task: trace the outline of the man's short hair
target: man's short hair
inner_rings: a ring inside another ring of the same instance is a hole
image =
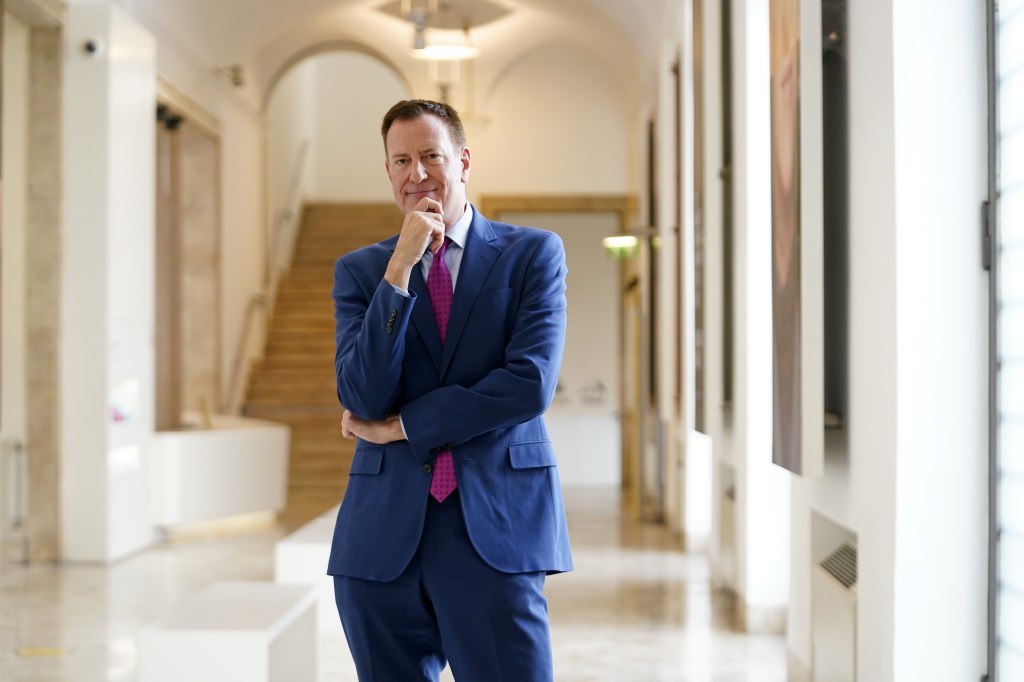
[[[442,120],[448,129],[449,135],[457,152],[466,146],[466,137],[462,122],[455,109],[444,103],[429,100],[417,99],[399,101],[385,114],[381,129],[385,150],[387,150],[387,135],[392,125],[396,120],[407,121],[416,120],[428,114],[436,116]]]

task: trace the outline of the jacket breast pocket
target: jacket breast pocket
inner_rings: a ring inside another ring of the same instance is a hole
[[[350,469],[350,476],[355,475],[376,475],[380,473],[384,453],[384,449],[356,449]]]
[[[536,442],[509,443],[509,455],[512,468],[517,469],[524,469],[557,466],[557,461],[550,441],[534,441]]]

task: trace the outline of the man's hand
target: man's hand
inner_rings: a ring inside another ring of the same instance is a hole
[[[444,242],[445,229],[442,203],[425,196],[416,205],[414,209],[406,214],[401,232],[394,252],[390,260],[384,277],[386,281],[404,290],[408,290],[411,271],[419,262],[423,254],[428,248],[435,254]]]
[[[345,410],[341,423],[342,434],[345,438],[352,439],[358,438],[370,443],[381,444],[406,440],[398,415],[393,415],[382,420],[371,421],[363,419],[352,414],[349,410]]]

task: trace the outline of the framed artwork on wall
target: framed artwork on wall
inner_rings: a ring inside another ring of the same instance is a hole
[[[822,232],[821,13],[820,0],[770,0],[770,45],[773,333],[772,347],[773,379],[773,462],[801,476],[821,474],[824,456],[823,409],[823,301]]]

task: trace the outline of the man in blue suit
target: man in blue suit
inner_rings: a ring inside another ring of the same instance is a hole
[[[572,565],[556,460],[542,416],[552,400],[561,363],[565,324],[565,258],[562,243],[553,233],[489,221],[466,200],[471,157],[459,116],[449,105],[423,100],[400,101],[386,114],[382,125],[387,169],[396,202],[405,217],[399,235],[341,257],[335,264],[336,373],[339,399],[344,407],[342,435],[358,439],[346,493],[337,519],[328,571],[334,578],[337,605],[361,682],[435,682],[447,660],[458,682],[540,682],[553,680],[544,578],[547,574],[571,570]]]

